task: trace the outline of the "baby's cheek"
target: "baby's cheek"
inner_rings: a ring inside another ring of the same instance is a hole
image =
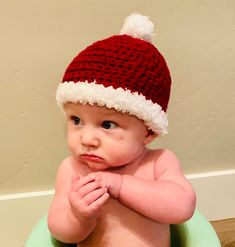
[[[67,142],[68,142],[68,147],[70,151],[74,154],[78,154],[79,152],[79,143],[77,143],[77,141],[72,138],[69,138]]]

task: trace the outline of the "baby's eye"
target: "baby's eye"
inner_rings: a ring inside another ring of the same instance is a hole
[[[105,129],[112,129],[117,127],[117,125],[113,122],[109,121],[105,121],[103,122],[102,122],[101,126]]]
[[[71,119],[75,125],[79,125],[81,121],[79,117],[75,116],[72,116]]]

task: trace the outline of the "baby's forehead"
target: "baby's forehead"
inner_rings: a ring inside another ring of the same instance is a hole
[[[120,112],[113,108],[109,108],[105,106],[93,105],[88,105],[97,112],[97,114],[105,115],[116,116],[123,116],[127,114],[125,114]]]

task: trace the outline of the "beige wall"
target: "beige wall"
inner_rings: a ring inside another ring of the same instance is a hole
[[[40,0],[32,1],[28,0],[14,1],[1,0],[0,5],[0,134],[1,139],[0,150],[0,194],[13,193],[28,191],[43,190],[52,188],[57,168],[60,162],[67,154],[63,116],[57,108],[54,97],[57,84],[60,80],[66,67],[74,56],[92,42],[119,33],[124,19],[131,11],[138,11],[143,14],[148,15],[155,24],[157,35],[154,42],[167,60],[173,77],[173,89],[168,113],[170,122],[169,135],[155,142],[156,147],[165,147],[174,151],[181,161],[185,173],[191,173],[231,169],[235,169],[235,75],[234,71],[235,51],[235,1],[205,0],[174,1],[158,0],[115,1],[107,0],[84,0],[56,1]]]

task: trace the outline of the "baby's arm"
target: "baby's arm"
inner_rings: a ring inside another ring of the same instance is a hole
[[[78,243],[87,237],[94,229],[96,225],[96,221],[102,206],[109,197],[106,188],[102,188],[101,184],[94,179],[94,175],[90,174],[81,178],[77,175],[75,175],[71,165],[70,158],[68,158],[62,163],[58,172],[56,182],[55,195],[50,208],[48,218],[48,226],[53,236],[60,241],[67,243]]]
[[[155,163],[155,169],[154,173],[155,181],[152,181],[130,175],[122,175],[110,173],[97,173],[98,176],[107,181],[109,193],[114,197],[118,197],[120,202],[151,219],[168,224],[176,224],[184,222],[192,216],[195,208],[195,193],[190,184],[184,176],[182,172],[178,161],[174,154],[167,150],[163,150]],[[113,195],[113,191],[117,191],[120,186],[120,190]],[[119,180],[121,176],[123,180]],[[113,181],[117,181],[117,183],[113,183]]]
[[[155,181],[150,181],[123,174],[122,186],[119,195],[119,200],[124,204],[146,216],[152,219],[163,223],[172,224],[179,224],[189,219],[193,214],[195,207],[195,194],[190,184],[184,176],[182,172],[178,161],[174,154],[167,150],[163,150],[156,163],[155,164]]]

